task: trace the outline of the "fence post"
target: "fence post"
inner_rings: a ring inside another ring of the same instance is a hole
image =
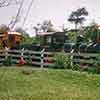
[[[70,56],[71,62],[71,66],[73,66],[73,55],[72,55],[74,51],[74,49],[72,49],[70,53],[71,55]]]
[[[5,59],[9,58],[8,57],[8,52],[9,48],[5,47]]]
[[[44,62],[44,53],[45,49],[44,48],[41,52],[41,68],[43,68]]]
[[[24,47],[21,51],[21,57],[23,57],[24,53]]]

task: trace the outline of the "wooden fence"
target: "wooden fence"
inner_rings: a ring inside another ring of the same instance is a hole
[[[54,63],[50,63],[46,60],[53,60],[53,56],[52,58],[53,54],[54,53],[47,52],[43,52],[46,50],[44,49],[41,51],[36,52],[38,51],[25,50],[23,49],[21,50],[10,50],[0,51],[0,64],[2,65],[6,58],[11,57],[12,62],[11,60],[11,62],[14,64],[18,64],[18,59],[19,61],[21,57],[23,57],[25,61],[25,64],[28,64],[26,63],[38,66],[41,66],[42,69],[44,65],[45,66],[52,66],[53,64]]]
[[[52,55],[55,53],[49,52],[45,52],[45,49],[44,49],[41,51],[35,51],[27,50],[21,49],[23,50],[10,50],[0,51],[0,64],[2,65],[5,60],[7,57],[11,57],[12,63],[14,64],[18,64],[18,60],[22,57],[25,59],[26,63],[27,65],[27,63],[35,66],[40,66],[42,68],[46,66],[49,67],[47,66],[52,66],[54,65],[54,61],[52,60],[54,60],[54,56]],[[71,58],[72,62],[81,63],[85,63],[92,64],[96,61],[93,59],[97,57],[100,56],[100,54],[86,53],[64,53],[64,55],[69,56]]]

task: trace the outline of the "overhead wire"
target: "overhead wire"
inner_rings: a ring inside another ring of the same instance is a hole
[[[21,13],[22,8],[25,0],[21,0],[20,3],[17,13],[15,17],[15,19],[11,19],[10,23],[8,25],[9,28],[13,29],[15,26],[19,17]],[[34,0],[31,0],[29,4],[28,9],[24,18],[23,21],[22,25],[24,26],[29,14],[31,8]],[[6,3],[5,4],[7,5],[2,5],[2,7],[5,6],[11,5],[10,4],[12,0],[2,0],[2,4]],[[17,4],[18,2],[20,1],[14,0]],[[1,0],[0,1],[1,3]]]
[[[13,29],[16,24],[17,21],[21,12],[21,10],[23,6],[25,0],[22,0],[18,9],[18,11],[15,17],[15,19],[12,23],[11,27],[9,28]]]
[[[30,5],[29,3],[28,9],[24,18],[22,25],[24,27],[26,21],[28,17],[30,11],[33,4],[34,0],[31,0]]]

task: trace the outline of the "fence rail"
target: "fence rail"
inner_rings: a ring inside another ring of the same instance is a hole
[[[10,56],[12,60],[13,64],[17,64],[18,63],[18,59],[19,61],[22,55],[25,60],[26,61],[30,59],[32,60],[27,63],[31,63],[33,65],[37,65],[41,67],[42,68],[45,66],[53,66],[54,64],[54,62],[50,62],[48,61],[53,61],[54,59],[53,55],[55,54],[51,52],[45,52],[44,48],[42,51],[34,51],[26,50],[22,49],[24,50],[7,50],[1,51],[0,49],[0,64],[4,64],[2,63],[4,62],[6,58]],[[73,62],[80,63],[84,63],[93,64],[95,61],[91,58],[95,57],[100,56],[100,54],[92,53],[64,53],[65,56],[70,56],[70,57],[72,61]],[[80,58],[81,57],[83,58]]]

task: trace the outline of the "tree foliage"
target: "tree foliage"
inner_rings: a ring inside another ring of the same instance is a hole
[[[51,20],[44,20],[41,26],[41,27],[44,32],[48,31],[51,32],[52,31],[51,26],[52,28],[53,24]]]
[[[12,5],[15,5],[16,3],[16,5],[20,3],[20,0],[0,0],[0,8],[5,7]]]
[[[68,32],[68,37],[70,41],[76,42],[76,36],[77,32]]]
[[[69,22],[70,20],[70,22],[75,24],[75,29],[77,29],[78,24],[82,24],[86,19],[85,20],[85,16],[89,15],[88,14],[87,10],[84,8],[80,8],[75,11],[72,11],[72,12],[69,17],[68,20]]]
[[[88,25],[84,30],[84,33],[85,39],[87,42],[92,41],[90,42],[95,42],[96,40],[97,34],[100,30],[98,28],[96,23],[92,23],[89,27]]]
[[[9,27],[5,26],[7,25],[2,24],[1,26],[0,24],[0,33],[2,33],[6,32],[10,30]]]
[[[54,31],[52,27],[53,25],[52,21],[50,20],[45,20],[41,23],[38,23],[37,25],[33,27],[35,31],[36,36],[39,32],[50,32]]]
[[[16,28],[15,31],[21,33],[22,35],[22,40],[21,44],[32,44],[33,40],[33,38],[29,36],[29,35],[24,29],[20,28]]]

